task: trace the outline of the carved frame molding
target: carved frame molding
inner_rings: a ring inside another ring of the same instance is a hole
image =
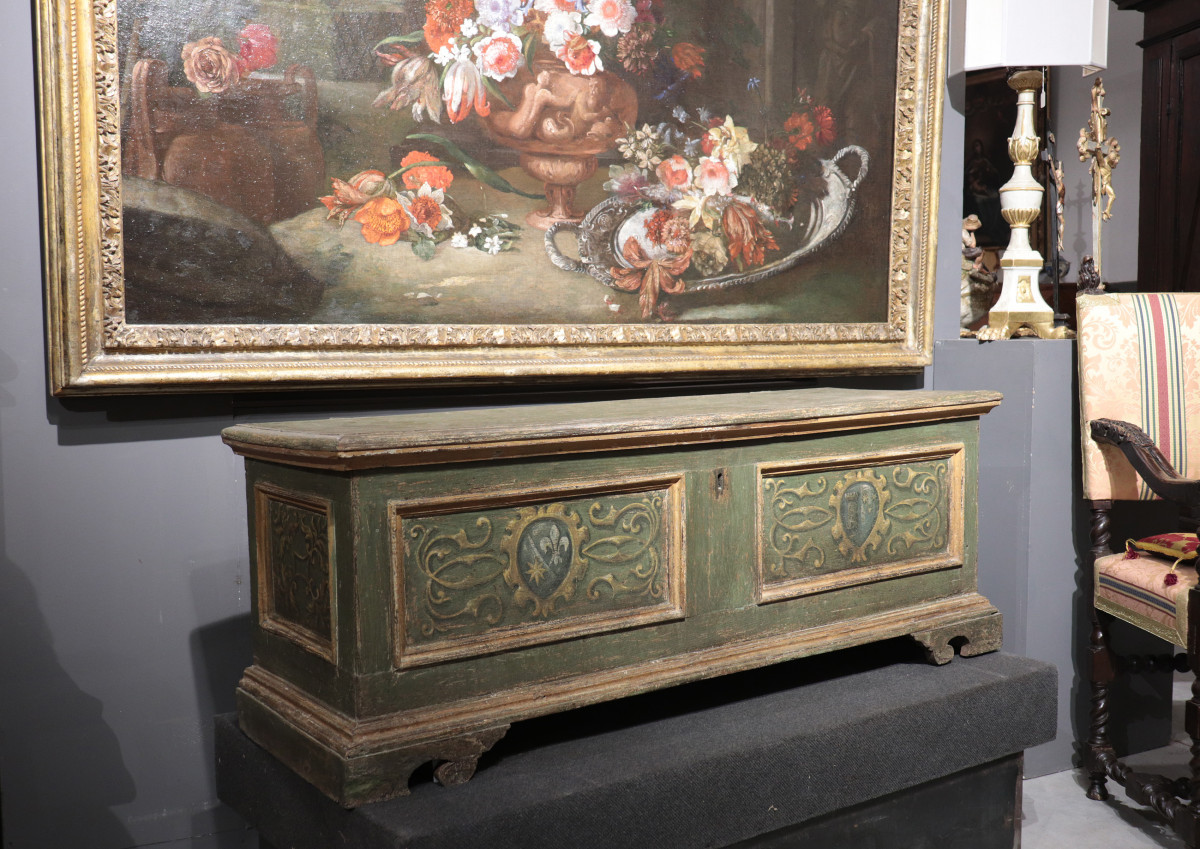
[[[37,0],[48,338],[51,388],[56,395],[327,386],[331,383],[356,386],[566,380],[588,377],[684,377],[715,374],[843,373],[917,370],[931,361],[932,305],[948,0],[897,0],[899,13],[887,322],[833,323],[665,325],[134,325],[125,321],[122,257],[119,72],[117,49],[117,0]]]

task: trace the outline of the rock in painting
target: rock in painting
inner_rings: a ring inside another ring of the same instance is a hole
[[[126,176],[123,185],[125,252],[126,319],[134,323],[172,324],[193,322],[198,315],[217,323],[263,323],[301,320],[310,315],[320,302],[325,286],[287,256],[269,232],[235,211],[197,193],[161,182]]]

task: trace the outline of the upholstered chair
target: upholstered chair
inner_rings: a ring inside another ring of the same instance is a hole
[[[1116,757],[1109,736],[1108,691],[1116,673],[1128,665],[1109,650],[1105,628],[1111,615],[1186,649],[1186,668],[1178,655],[1176,668],[1200,671],[1200,590],[1197,585],[1195,533],[1200,522],[1200,350],[1200,293],[1097,294],[1078,297],[1078,340],[1084,496],[1091,502],[1092,516],[1089,588],[1092,592],[1090,645],[1092,702],[1089,736],[1083,747],[1089,779],[1088,798],[1107,799],[1106,780],[1118,781],[1134,800],[1163,814],[1190,847],[1200,844],[1200,685],[1194,684],[1186,712],[1186,729],[1192,740],[1190,778],[1173,781],[1161,776],[1136,773]],[[1164,535],[1138,545],[1110,539],[1110,511],[1118,501],[1164,498],[1179,504],[1179,527],[1163,529]]]

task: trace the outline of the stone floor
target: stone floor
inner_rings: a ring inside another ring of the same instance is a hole
[[[1164,821],[1142,806],[1130,801],[1120,788],[1109,782],[1111,798],[1103,803],[1087,799],[1084,792],[1086,784],[1081,771],[1073,770],[1024,781],[1022,848],[1027,849],[1067,849],[1078,846],[1094,849],[1183,849],[1185,844],[1165,825]],[[1147,772],[1160,772],[1174,776],[1184,776],[1189,755],[1186,735],[1182,731],[1182,707],[1189,694],[1189,683],[1177,681],[1175,685],[1176,731],[1171,745],[1129,758],[1128,762]]]

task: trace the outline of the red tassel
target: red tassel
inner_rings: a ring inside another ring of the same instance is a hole
[[[1178,582],[1178,576],[1173,572],[1168,572],[1164,577],[1164,586],[1175,586]]]

